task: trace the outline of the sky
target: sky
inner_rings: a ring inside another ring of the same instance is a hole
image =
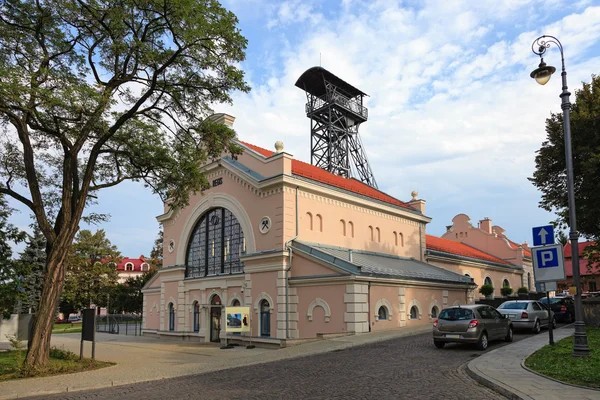
[[[312,1],[224,0],[222,4],[238,16],[240,29],[248,41],[246,59],[241,66],[252,89],[250,93],[233,93],[233,105],[215,105],[215,111],[228,113],[236,117],[234,127],[240,139],[272,150],[277,140],[283,141],[286,151],[298,159],[310,162],[310,125],[304,111],[305,93],[293,85],[307,68],[320,65],[369,95],[365,104],[369,111],[369,120],[360,126],[359,132],[380,190],[405,201],[410,200],[412,191],[417,190],[420,198],[426,200],[426,215],[433,218],[426,233],[440,236],[458,213],[470,215],[473,224],[486,217],[505,229],[508,236],[516,242],[532,241],[530,228],[554,221],[554,215],[539,208],[540,193],[528,180],[535,170],[535,153],[545,138],[545,118],[560,111],[560,77],[557,73],[546,86],[539,86],[528,75],[539,64],[539,57],[531,52],[532,41],[543,34],[556,36],[563,44],[569,87],[572,93],[600,71],[600,0],[503,0]],[[111,214],[111,220],[101,226],[124,256],[136,257],[150,252],[159,227],[155,217],[163,212],[162,201],[140,184],[126,183],[101,192],[93,211]],[[24,229],[32,222],[27,212],[14,201],[11,206],[24,210],[11,216],[11,222]],[[547,64],[560,68],[560,51],[552,46],[544,57]]]

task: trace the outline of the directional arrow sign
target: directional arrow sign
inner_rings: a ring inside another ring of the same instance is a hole
[[[545,226],[537,227],[533,227],[533,240],[534,246],[541,246],[550,245],[554,244],[554,228],[550,225]]]

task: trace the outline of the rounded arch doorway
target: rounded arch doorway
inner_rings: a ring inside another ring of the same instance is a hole
[[[210,307],[211,311],[210,332],[210,342],[220,342],[221,318],[222,306],[220,296],[216,294],[211,298]]]

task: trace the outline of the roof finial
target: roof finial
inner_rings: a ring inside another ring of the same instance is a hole
[[[418,200],[418,191],[414,190],[411,192],[412,200],[410,201],[413,201]]]
[[[282,141],[276,141],[274,147],[275,145],[276,153],[280,153],[283,152],[284,145]]]

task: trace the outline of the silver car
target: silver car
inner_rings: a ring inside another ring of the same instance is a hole
[[[485,305],[462,305],[443,309],[440,313],[438,318],[433,325],[433,339],[434,343],[437,348],[443,348],[446,343],[452,342],[476,344],[477,348],[484,351],[488,346],[489,341],[497,339],[502,339],[508,342],[513,341],[513,328],[510,320],[498,312],[495,308]]]
[[[498,308],[499,312],[509,318],[516,329],[530,329],[535,333],[539,333],[542,327],[548,327],[551,318],[550,311],[542,304],[535,300],[513,300],[502,303]],[[552,318],[553,327],[556,328],[556,319]]]

